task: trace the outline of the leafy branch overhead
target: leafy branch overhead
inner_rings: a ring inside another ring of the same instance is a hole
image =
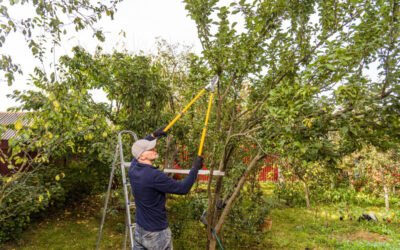
[[[9,38],[11,34],[21,35],[25,40],[27,45],[35,58],[42,62],[46,54],[53,51],[54,46],[59,45],[66,34],[71,32],[72,27],[76,32],[88,28],[92,29],[94,37],[103,42],[105,38],[100,28],[95,27],[95,23],[99,21],[103,16],[107,16],[113,19],[117,4],[122,0],[103,1],[95,3],[89,0],[77,1],[66,1],[60,0],[54,1],[32,0],[23,0],[21,1],[11,1],[0,4],[0,48],[10,43]],[[0,70],[4,72],[8,85],[11,85],[15,78],[14,73],[22,74],[21,66],[13,62],[12,56],[6,53],[1,53]],[[27,14],[22,17],[14,12],[17,9],[24,10]]]

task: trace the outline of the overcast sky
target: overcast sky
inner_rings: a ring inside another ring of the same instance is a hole
[[[90,31],[68,34],[61,46],[56,48],[56,54],[48,57],[45,64],[51,63],[60,56],[66,54],[71,54],[71,47],[79,45],[92,53],[98,44],[102,46],[106,52],[110,52],[114,49],[120,50],[125,49],[130,52],[135,52],[144,51],[145,53],[154,51],[157,37],[163,38],[170,43],[177,43],[193,46],[194,53],[201,53],[201,45],[197,37],[197,30],[194,22],[189,18],[182,2],[174,0],[126,0],[118,5],[118,10],[113,21],[105,18],[95,25],[102,28],[106,36],[106,43],[101,43],[93,38]],[[9,35],[6,45],[1,50],[2,54],[5,51],[13,57],[14,62],[20,64],[24,71],[24,75],[16,78],[18,79],[10,88],[5,81],[2,73],[0,76],[0,111],[4,111],[8,108],[17,104],[13,101],[5,96],[16,89],[20,90],[32,88],[26,84],[27,80],[35,65],[39,65],[33,58],[29,49],[25,43],[22,35]],[[19,8],[17,15],[24,15],[24,11],[29,12],[28,9]],[[95,93],[94,99],[102,99],[101,93]],[[122,30],[125,31],[126,36],[124,37],[120,34]]]

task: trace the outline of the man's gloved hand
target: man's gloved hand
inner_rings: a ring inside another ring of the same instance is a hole
[[[203,164],[204,158],[201,156],[197,156],[194,160],[192,166],[192,167],[196,167],[199,171],[203,166]]]
[[[152,136],[158,139],[158,138],[163,137],[168,135],[166,134],[168,133],[164,132],[164,128],[167,126],[162,126],[164,127],[161,127],[156,130],[152,133]]]
[[[146,136],[147,137],[143,138],[149,141],[152,141],[159,138],[166,136],[167,136],[167,133],[163,131],[166,126],[162,126],[164,127],[161,127],[156,130],[151,134]]]

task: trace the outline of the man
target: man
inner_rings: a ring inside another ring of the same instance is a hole
[[[129,170],[129,176],[133,194],[135,198],[136,212],[136,221],[134,249],[162,250],[173,249],[171,231],[168,224],[165,205],[167,193],[176,194],[187,194],[193,185],[197,177],[198,171],[202,166],[204,160],[200,155],[195,158],[188,176],[181,181],[174,180],[152,165],[154,160],[158,158],[158,154],[155,147],[156,147],[157,138],[167,135],[162,129],[159,129],[152,134],[144,139],[136,141],[132,146],[132,153],[134,157]]]

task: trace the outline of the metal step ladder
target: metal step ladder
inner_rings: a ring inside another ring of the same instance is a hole
[[[123,130],[118,133],[118,142],[116,146],[108,187],[105,199],[105,204],[103,210],[102,218],[99,230],[99,233],[96,244],[96,249],[99,249],[102,236],[103,227],[105,222],[105,218],[107,213],[108,204],[111,193],[111,189],[115,171],[117,167],[117,160],[119,154],[119,161],[121,173],[123,187],[125,208],[126,208],[125,224],[125,234],[123,246],[126,250],[128,235],[129,237],[130,249],[133,249],[134,241],[134,233],[135,225],[132,221],[131,214],[131,208],[134,208],[134,202],[130,199],[134,196],[129,194],[131,193],[130,183],[127,177],[127,169],[129,169],[131,163],[124,160],[124,153],[123,147],[122,136],[125,134],[131,135],[132,139],[136,142],[138,140],[137,136],[134,132],[127,130]]]

